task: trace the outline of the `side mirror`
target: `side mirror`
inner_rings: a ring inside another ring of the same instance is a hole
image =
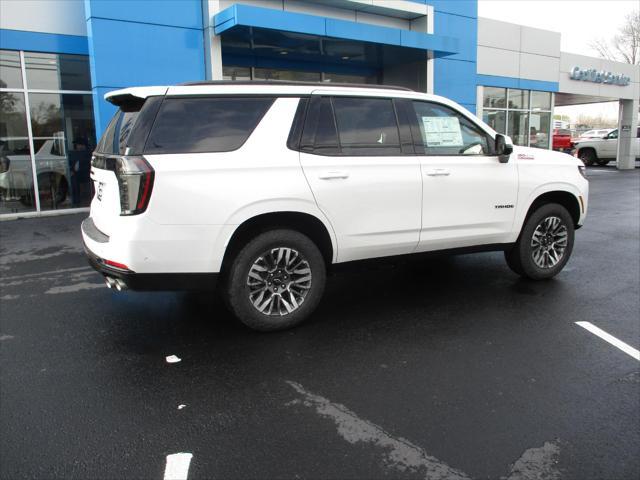
[[[497,134],[495,138],[495,152],[499,159],[500,163],[506,163],[509,161],[509,157],[513,151],[513,144],[511,139],[507,136],[501,134]]]

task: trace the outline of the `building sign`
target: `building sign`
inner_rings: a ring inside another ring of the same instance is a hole
[[[578,66],[574,66],[569,74],[570,78],[574,80],[579,80],[597,83],[612,84],[612,85],[627,86],[631,78],[623,74],[616,74],[605,70],[587,69],[583,69]]]

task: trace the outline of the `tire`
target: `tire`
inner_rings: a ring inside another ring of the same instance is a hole
[[[605,166],[610,163],[610,160],[608,159],[598,159],[597,162],[597,164],[601,166]]]
[[[590,148],[586,148],[584,149],[579,151],[579,157],[583,162],[586,166],[591,166],[595,164],[593,163],[596,163],[598,159],[596,154],[594,150]]]
[[[223,281],[221,292],[227,306],[237,319],[251,329],[264,332],[282,330],[296,326],[308,318],[318,305],[323,294],[326,280],[326,267],[324,258],[315,243],[306,236],[294,230],[277,229],[259,234],[245,245],[233,259]]]
[[[573,220],[570,214],[562,205],[552,203],[539,206],[527,219],[518,239],[512,249],[505,251],[505,256],[508,266],[517,274],[533,280],[542,280],[552,278],[562,270],[568,261],[572,252],[575,234]],[[549,236],[544,234],[548,228]],[[545,253],[546,248],[550,249]]]

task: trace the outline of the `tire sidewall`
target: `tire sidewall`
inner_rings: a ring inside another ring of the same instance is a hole
[[[592,149],[584,149],[586,150],[580,152],[579,157],[583,162],[586,166],[593,166],[596,161],[597,161],[597,157],[595,153]]]
[[[559,273],[564,267],[570,258],[573,248],[575,236],[575,231],[572,218],[568,211],[561,205],[557,204],[547,204],[537,209],[528,219],[521,233],[519,240],[519,247],[520,263],[523,273],[528,277],[532,279],[546,279],[551,278]],[[556,216],[560,218],[567,228],[567,232],[568,244],[563,256],[559,263],[552,268],[544,269],[537,266],[532,257],[532,252],[531,241],[534,231],[543,219],[550,216]]]
[[[301,233],[291,230],[280,229],[261,233],[245,245],[236,256],[233,261],[226,281],[225,290],[226,303],[233,313],[244,325],[255,330],[264,331],[275,331],[292,327],[304,321],[316,308],[323,294],[326,280],[326,270],[325,261],[320,251],[313,241]],[[302,254],[309,263],[311,269],[312,279],[311,287],[303,303],[295,312],[282,316],[271,316],[263,314],[256,310],[249,298],[249,288],[247,284],[247,277],[250,269],[256,259],[266,251],[278,247],[293,248]]]

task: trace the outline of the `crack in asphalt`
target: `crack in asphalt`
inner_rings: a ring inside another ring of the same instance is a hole
[[[404,472],[422,473],[427,480],[471,480],[470,476],[463,472],[430,455],[421,447],[401,437],[393,437],[381,427],[369,421],[360,418],[344,405],[332,402],[326,398],[308,391],[301,384],[291,381],[286,381],[302,398],[302,402],[295,400],[286,405],[294,405],[300,403],[307,407],[315,408],[316,412],[322,417],[333,420],[341,437],[352,445],[359,442],[372,444],[383,450],[383,459],[385,464],[397,470]],[[557,465],[560,450],[557,444],[546,441],[543,446],[527,449],[518,460],[511,465],[508,477],[502,477],[503,480],[556,480],[561,477]]]

